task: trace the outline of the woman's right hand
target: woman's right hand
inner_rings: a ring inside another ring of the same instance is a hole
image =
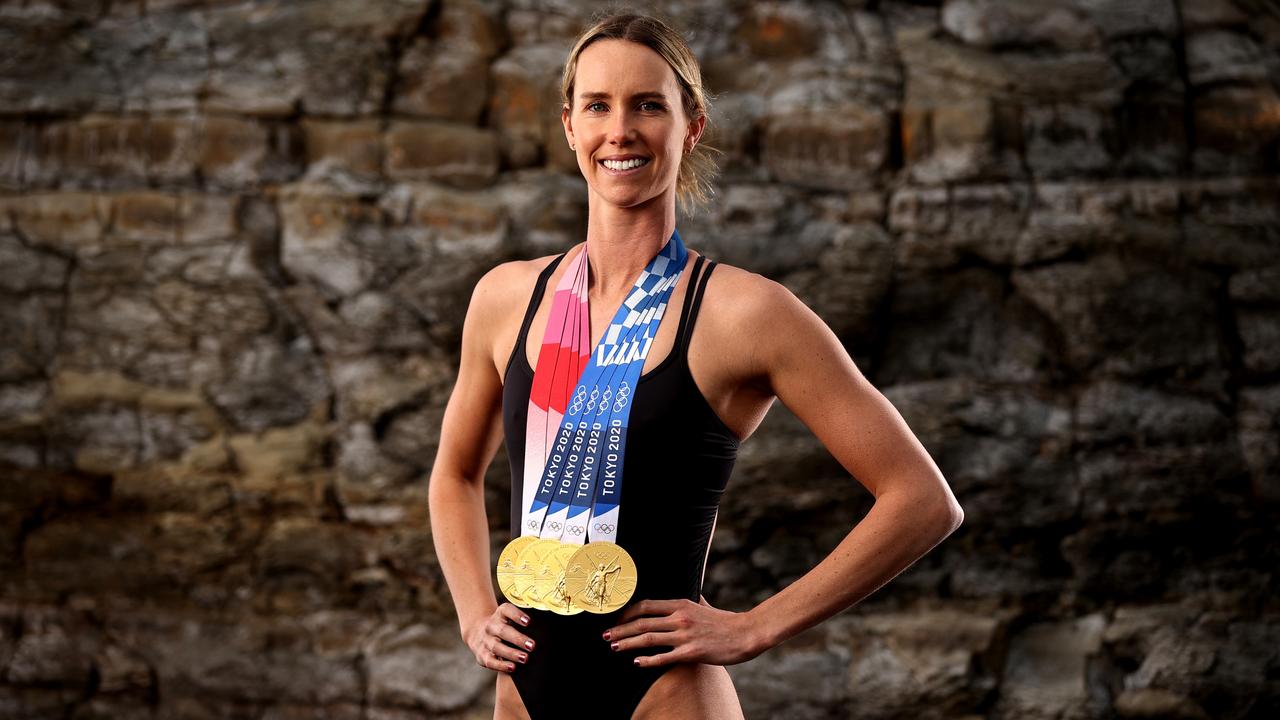
[[[530,618],[522,609],[509,602],[502,602],[491,615],[473,624],[466,634],[464,640],[482,667],[501,672],[512,672],[515,668],[514,662],[526,663],[527,653],[533,650],[534,642],[515,627],[527,626]]]

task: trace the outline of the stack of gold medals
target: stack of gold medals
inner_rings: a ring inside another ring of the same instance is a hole
[[[524,461],[521,533],[501,551],[496,568],[502,594],[515,605],[569,615],[584,611],[605,614],[620,609],[631,599],[639,579],[633,558],[616,542],[627,429],[632,395],[672,291],[686,263],[687,253],[677,231],[643,270],[592,353],[590,349],[590,318],[587,294],[589,267],[586,244],[566,269],[557,286],[536,367],[528,408]]]
[[[585,611],[608,614],[623,607],[633,594],[638,579],[636,567],[630,555],[616,543],[597,541],[580,546],[525,534],[506,545],[499,558],[497,574],[499,585],[505,597],[518,606],[548,610],[565,616]]]

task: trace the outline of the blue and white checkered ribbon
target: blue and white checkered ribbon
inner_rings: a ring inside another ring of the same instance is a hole
[[[627,423],[637,382],[675,285],[689,256],[677,231],[668,242],[641,273],[600,340],[580,378],[552,445],[537,493],[522,519],[521,528],[540,527],[539,536],[579,545],[589,540],[616,541]]]

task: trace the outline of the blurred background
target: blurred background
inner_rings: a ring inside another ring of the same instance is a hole
[[[497,262],[560,252],[585,237],[586,187],[562,136],[556,86],[571,41],[602,5],[574,0],[24,1],[0,3],[0,716],[7,718],[216,718],[368,720],[490,717],[494,679],[463,646],[430,537],[425,496],[443,409],[456,371],[461,322],[474,281]],[[865,602],[732,671],[748,718],[1280,718],[1280,550],[1280,9],[1257,0],[959,0],[948,2],[690,2],[636,3],[684,31],[716,97],[707,141],[726,152],[713,206],[678,225],[691,248],[784,282],[832,326],[861,368],[902,413],[944,471],[967,515],[961,530]],[[714,605],[743,611],[806,573],[866,514],[872,499],[780,403],[743,449],[720,514],[703,593]],[[508,465],[500,453],[486,481],[495,553],[507,538]]]

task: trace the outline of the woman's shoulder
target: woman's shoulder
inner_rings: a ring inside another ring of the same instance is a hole
[[[488,305],[504,306],[503,300],[524,295],[526,300],[528,293],[532,291],[539,275],[552,263],[559,254],[552,254],[536,258],[505,261],[494,266],[484,273],[477,282],[473,294],[473,304],[478,300]]]
[[[710,326],[703,330],[718,343],[737,344],[745,339],[752,344],[761,339],[752,333],[743,333],[742,328],[759,326],[763,323],[793,323],[799,316],[812,314],[807,305],[784,284],[754,271],[723,263],[717,262],[714,270],[708,278],[699,310],[699,327]]]
[[[786,286],[757,272],[718,261],[707,282],[697,316],[697,323],[690,346],[691,369],[703,373],[710,387],[749,387],[770,398],[772,394],[764,380],[769,371],[770,348],[775,347],[787,333],[787,324],[794,322],[798,308],[804,306]]]
[[[742,312],[751,313],[792,295],[791,291],[780,283],[756,272],[722,262],[716,261],[714,270],[707,279],[703,303],[730,313]],[[707,260],[715,260],[709,256]]]
[[[474,327],[505,333],[507,322],[517,316],[522,317],[540,274],[558,256],[554,254],[531,259],[505,261],[494,266],[484,273],[475,284],[468,307],[468,315],[475,319]]]

